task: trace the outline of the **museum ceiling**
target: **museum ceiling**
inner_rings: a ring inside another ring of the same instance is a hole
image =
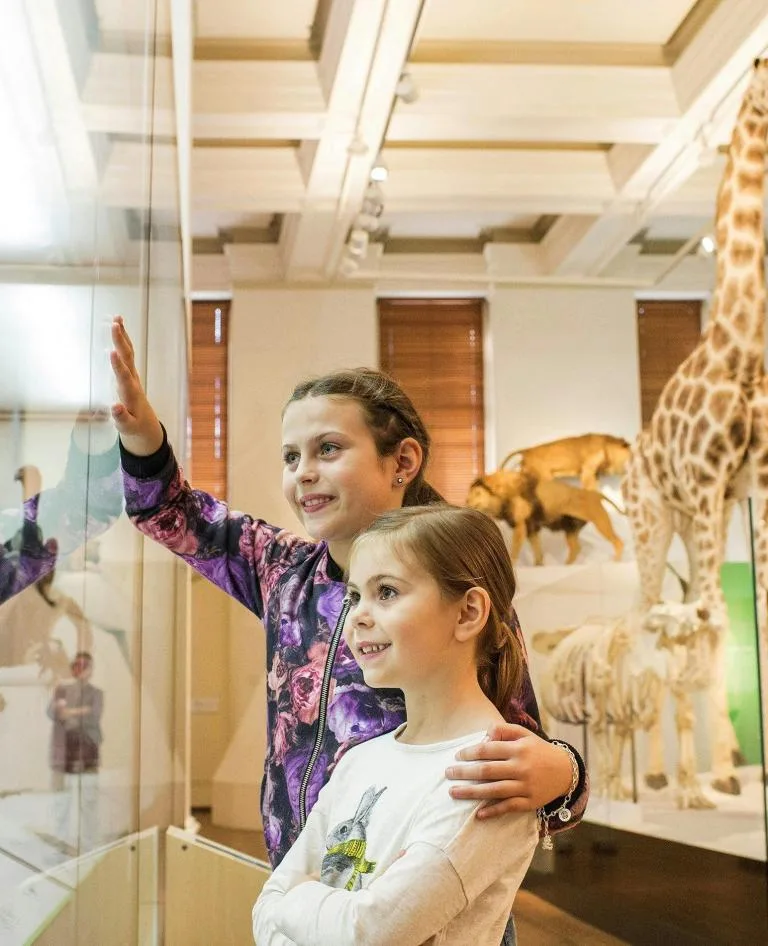
[[[186,228],[197,290],[225,289],[233,284],[342,280],[523,284],[552,283],[652,286],[701,277],[712,268],[699,242],[708,235],[727,141],[752,60],[768,48],[768,6],[764,0],[580,0],[289,0],[157,0],[157,83],[152,198],[154,223],[173,218],[181,173],[192,197]],[[80,5],[43,0],[27,8],[36,57],[46,64],[41,82],[60,90],[66,122],[59,122],[59,160],[90,168],[86,188],[95,188],[118,232],[113,252],[132,239],[149,192],[135,165],[146,132],[144,35],[148,4],[111,0],[81,0]],[[171,40],[177,50],[175,73],[179,111],[173,110]],[[371,188],[371,173],[387,178]]]

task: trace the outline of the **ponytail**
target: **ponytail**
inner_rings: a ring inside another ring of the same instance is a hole
[[[442,496],[437,490],[419,476],[413,481],[409,485],[404,494],[403,506],[428,506],[438,504],[445,504],[446,500]]]
[[[487,626],[478,648],[478,681],[484,693],[503,715],[506,715],[513,700],[519,696],[522,682],[522,673],[523,659],[518,638],[508,623],[498,617],[494,610],[491,615]]]

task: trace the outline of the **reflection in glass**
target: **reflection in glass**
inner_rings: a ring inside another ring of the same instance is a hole
[[[156,553],[147,569],[142,542],[122,515],[122,485],[115,432],[108,413],[113,391],[108,357],[111,317],[120,312],[138,345],[138,363],[176,441],[183,441],[185,346],[181,284],[176,146],[167,117],[172,100],[167,3],[150,0],[74,0],[66,3],[5,0],[0,38],[0,203],[0,529],[0,758],[14,762],[0,766],[0,918],[18,942],[139,942],[140,882],[156,883],[154,828],[170,823],[179,773],[171,764],[174,735],[173,642],[185,615],[176,595],[177,565]],[[105,911],[84,879],[117,862],[125,878]]]

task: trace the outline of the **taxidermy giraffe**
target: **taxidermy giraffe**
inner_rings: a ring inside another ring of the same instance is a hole
[[[729,717],[725,675],[725,643],[728,625],[726,607],[720,581],[727,527],[735,496],[742,491],[749,471],[747,460],[753,434],[753,406],[764,374],[764,181],[768,116],[768,62],[757,61],[734,128],[716,206],[717,277],[709,324],[694,352],[682,363],[663,390],[650,424],[634,442],[622,491],[634,536],[640,579],[643,610],[659,602],[666,557],[673,533],[679,533],[689,555],[691,582],[688,598],[696,598],[722,629],[713,652],[712,683],[709,696],[714,788],[734,794],[741,792],[732,761],[737,745]],[[651,760],[647,782],[656,788],[666,783],[662,759]],[[695,797],[696,785],[681,786]]]

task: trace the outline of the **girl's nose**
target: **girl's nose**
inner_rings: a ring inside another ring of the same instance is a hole
[[[362,602],[359,602],[353,606],[350,612],[349,617],[352,627],[369,627],[371,624],[371,618],[369,610]]]
[[[306,483],[315,481],[317,477],[316,471],[311,461],[300,460],[296,470],[296,476],[299,482]]]

